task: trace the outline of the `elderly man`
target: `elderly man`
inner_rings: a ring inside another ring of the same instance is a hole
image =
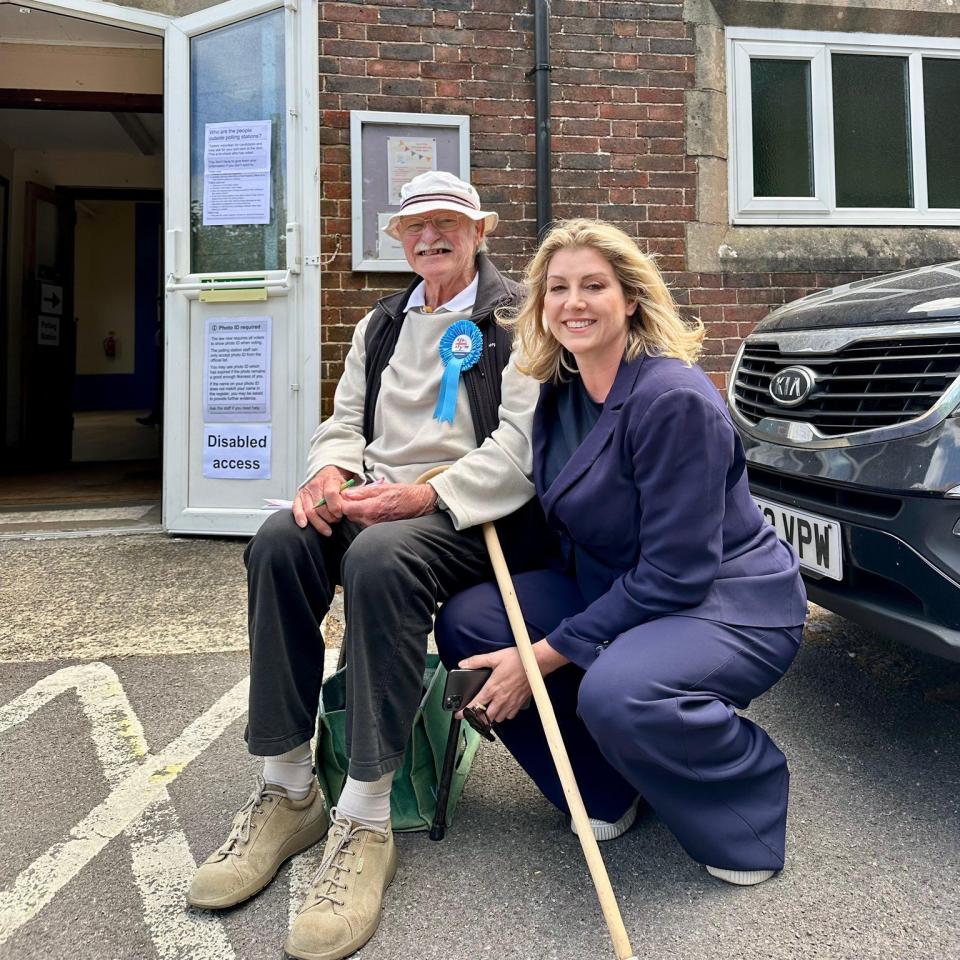
[[[281,863],[329,833],[323,862],[284,948],[293,958],[336,960],[362,947],[378,926],[382,895],[397,869],[389,802],[392,778],[402,759],[420,697],[427,639],[438,603],[459,590],[490,577],[480,524],[513,513],[532,497],[530,431],[539,386],[517,372],[510,357],[511,337],[494,322],[494,309],[517,302],[519,289],[495,269],[483,252],[485,235],[497,226],[497,214],[482,210],[475,188],[450,174],[434,172],[418,176],[403,188],[401,208],[385,229],[400,242],[417,279],[408,289],[385,298],[358,324],[335,396],[333,415],[321,424],[312,439],[307,481],[301,486],[291,513],[273,514],[247,548],[251,679],[247,741],[249,752],[264,758],[263,778],[235,819],[227,840],[199,869],[187,897],[193,905],[212,909],[230,907],[254,895],[272,879]],[[343,584],[346,610],[348,776],[336,809],[328,814],[312,773],[310,740],[315,728],[324,651],[319,625],[339,583]],[[426,484],[414,483],[419,474],[441,464],[450,468]]]

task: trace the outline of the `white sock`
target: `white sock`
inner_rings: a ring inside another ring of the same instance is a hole
[[[384,829],[388,826],[390,819],[390,793],[395,772],[391,772],[374,781],[360,781],[348,776],[337,804],[337,811],[350,819]]]
[[[310,742],[307,741],[293,749],[277,756],[264,757],[263,777],[265,782],[282,787],[291,800],[302,800],[306,798],[313,783],[313,758]]]

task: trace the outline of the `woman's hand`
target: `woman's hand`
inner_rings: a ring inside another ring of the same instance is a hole
[[[493,722],[500,722],[505,719],[513,719],[524,706],[532,694],[518,649],[514,647],[508,647],[489,654],[476,655],[461,661],[457,666],[467,669],[487,667],[494,670],[475,698],[467,706],[485,706],[488,718]],[[544,677],[572,661],[552,648],[545,638],[532,644],[532,649],[540,671]],[[461,710],[456,715],[459,720],[463,715]]]
[[[474,699],[467,706],[484,706],[488,717],[493,723],[514,718],[531,696],[531,689],[527,680],[517,647],[508,647],[491,653],[473,656],[461,661],[458,666],[465,669],[491,668],[493,672]],[[462,719],[462,710],[456,716]]]

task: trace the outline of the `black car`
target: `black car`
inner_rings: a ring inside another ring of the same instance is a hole
[[[798,553],[810,600],[886,635],[960,662],[960,265],[959,261],[861,281],[820,292],[775,310],[744,340],[731,373],[728,400],[746,450],[751,490],[765,515]]]

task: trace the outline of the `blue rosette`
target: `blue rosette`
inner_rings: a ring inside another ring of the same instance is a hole
[[[461,373],[473,367],[480,359],[483,342],[482,334],[478,326],[470,320],[459,320],[451,325],[444,333],[439,343],[439,353],[445,368],[441,380],[440,388],[433,416],[436,420],[453,424],[456,411],[457,399]]]

